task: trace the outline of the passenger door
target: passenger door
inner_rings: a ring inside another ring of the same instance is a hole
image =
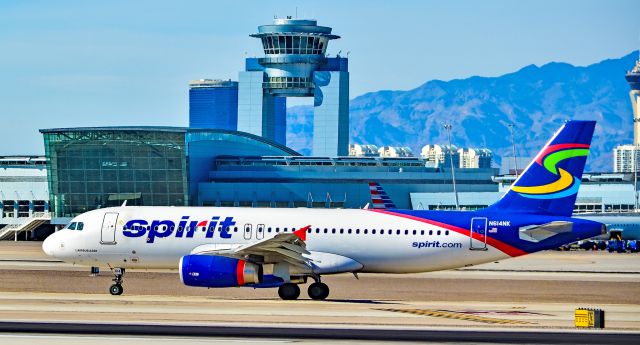
[[[101,237],[100,244],[114,244],[116,243],[115,239],[116,225],[118,217],[118,213],[108,212],[104,214],[104,216],[101,231]]]
[[[486,235],[487,227],[487,218],[483,217],[480,217],[471,219],[470,236],[470,250],[487,250],[487,244],[486,246],[487,239]]]

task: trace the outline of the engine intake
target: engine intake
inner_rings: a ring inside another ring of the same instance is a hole
[[[181,258],[179,266],[179,273],[182,283],[188,286],[211,287],[230,287],[241,286],[249,284],[260,284],[263,279],[263,273],[261,265],[256,264],[237,259],[220,256],[206,255],[188,255]]]

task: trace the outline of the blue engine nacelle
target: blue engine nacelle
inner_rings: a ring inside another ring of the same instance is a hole
[[[182,283],[188,286],[209,287],[232,287],[241,286],[249,284],[260,284],[263,279],[263,274],[261,265],[256,264],[237,259],[220,256],[208,255],[187,255],[180,258],[179,273]]]

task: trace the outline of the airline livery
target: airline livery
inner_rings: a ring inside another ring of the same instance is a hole
[[[277,288],[281,299],[297,299],[300,294],[299,286],[311,278],[314,282],[308,286],[309,298],[321,300],[329,296],[329,287],[321,281],[321,275],[343,273],[405,273],[435,271],[479,264],[527,254],[596,236],[606,232],[605,226],[598,222],[571,217],[595,125],[594,121],[568,121],[552,138],[505,195],[496,203],[485,209],[471,212],[386,209],[299,209],[191,207],[141,207],[125,206],[95,210],[76,216],[66,228],[49,236],[43,244],[44,253],[78,265],[110,267],[115,277],[109,292],[114,295],[122,294],[125,269],[178,268],[180,281],[189,286],[216,288],[230,287]],[[393,205],[384,192],[372,186],[380,196],[381,204]]]

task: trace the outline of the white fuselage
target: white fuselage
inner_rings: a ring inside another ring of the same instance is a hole
[[[470,250],[471,238],[467,235],[425,222],[367,210],[339,209],[310,209],[228,208],[204,207],[118,207],[92,211],[76,217],[72,222],[83,222],[83,230],[64,229],[50,236],[42,247],[48,254],[76,264],[91,266],[105,266],[129,268],[177,268],[180,258],[200,246],[207,245],[226,248],[259,241],[283,232],[291,232],[306,226],[311,226],[305,241],[310,258],[322,263],[323,254],[328,253],[354,260],[363,265],[359,272],[403,273],[432,271],[473,265],[503,259],[510,256],[487,244],[487,250]],[[221,231],[220,223],[229,217],[234,222],[226,231]],[[167,223],[162,223],[156,230],[153,222],[168,221],[174,224],[172,229]],[[115,223],[111,229],[107,219],[114,219]],[[194,230],[192,225],[203,224]],[[134,222],[140,219],[146,223]]]

